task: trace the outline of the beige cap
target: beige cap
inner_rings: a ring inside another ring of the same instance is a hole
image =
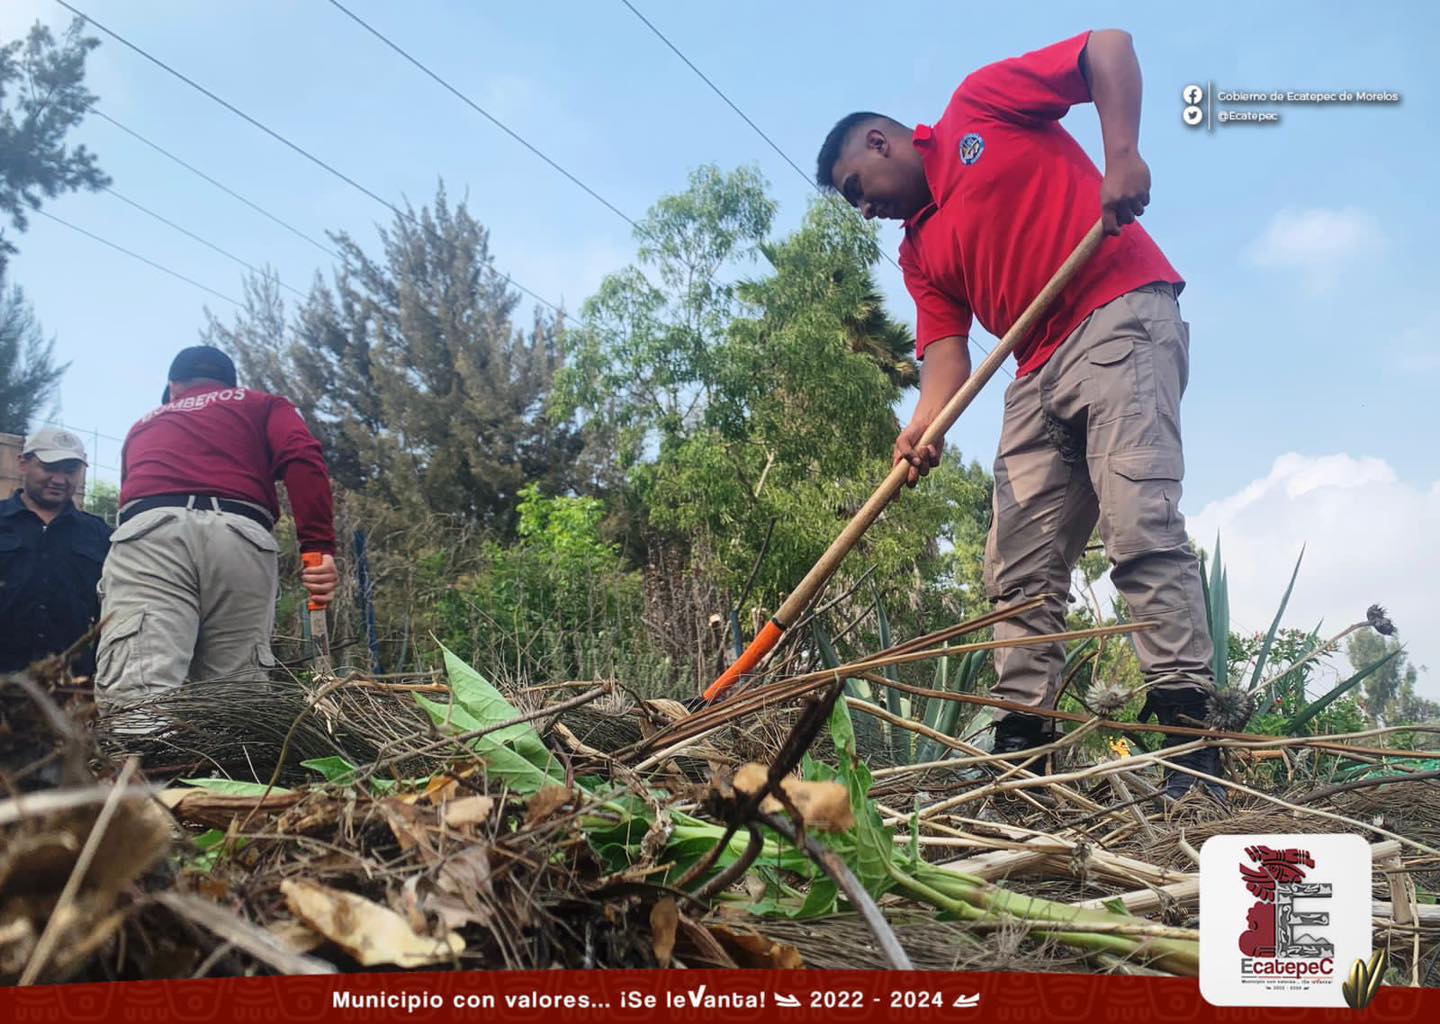
[[[34,456],[44,462],[50,463],[76,459],[88,466],[85,449],[82,441],[77,435],[61,428],[43,428],[26,437],[22,454]]]

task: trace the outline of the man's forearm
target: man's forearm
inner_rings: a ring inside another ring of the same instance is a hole
[[[1142,96],[1142,76],[1130,35],[1122,30],[1102,30],[1093,32],[1081,56],[1080,64],[1100,120],[1106,161],[1137,152]]]
[[[928,424],[933,421],[970,375],[971,363],[966,339],[958,337],[939,339],[927,346],[921,366],[920,396],[914,419]]]

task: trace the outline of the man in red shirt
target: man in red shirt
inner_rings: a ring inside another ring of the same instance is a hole
[[[95,688],[102,711],[180,686],[187,680],[260,678],[274,662],[269,647],[278,588],[277,543],[271,531],[279,513],[275,481],[284,480],[302,552],[322,552],[321,564],[304,569],[301,580],[314,601],[329,603],[337,583],[331,487],[321,448],[290,401],[237,385],[234,363],[217,348],[197,346],[182,350],[172,363],[162,405],[144,416],[129,432],[123,449],[120,520],[101,579],[103,625]]]
[[[900,265],[917,307],[917,357],[922,360],[920,403],[895,444],[894,459],[910,463],[909,486],[939,463],[942,445],[918,446],[923,432],[971,373],[967,337],[974,317],[996,336],[1004,334],[1100,216],[1108,237],[1017,350],[1017,378],[1007,390],[986,564],[986,594],[1000,608],[1044,595],[1044,605],[995,628],[998,639],[1063,631],[1071,572],[1097,522],[1113,567],[1111,577],[1136,620],[1155,620],[1159,628],[1135,634],[1135,646],[1148,686],[1143,718],[1155,713],[1164,724],[1205,725],[1214,685],[1201,579],[1178,506],[1183,475],[1179,403],[1188,377],[1188,330],[1176,302],[1184,283],[1136,219],[1149,202],[1150,171],[1137,151],[1142,79],[1129,34],[1112,31],[1087,32],[1050,47],[982,68],[962,81],[937,124],[910,127],[869,112],[849,115],[832,128],[819,155],[817,181],[871,216],[904,221]],[[1058,698],[1063,648],[1055,643],[997,651],[997,696],[1038,708],[1052,708]],[[1103,176],[1058,121],[1072,105],[1089,101],[1097,107],[1106,152]],[[995,751],[1013,754],[1053,738],[1046,718],[1010,712],[996,722]],[[1175,757],[1177,763],[1219,778],[1219,751],[1202,749]],[[1184,795],[1195,777],[1177,772],[1167,775],[1167,794]]]

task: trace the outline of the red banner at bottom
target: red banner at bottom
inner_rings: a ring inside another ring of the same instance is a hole
[[[1014,973],[919,973],[840,971],[598,971],[393,973],[104,983],[0,989],[0,1019],[21,1024],[58,1021],[437,1021],[441,1020],[570,1021],[737,1021],[768,1020],[844,1022],[870,1020],[1064,1022],[1258,1021],[1275,1024],[1295,1020],[1390,1022],[1440,1019],[1440,989],[1384,988],[1364,1011],[1213,1007],[1203,1001],[1196,981],[1166,978]]]

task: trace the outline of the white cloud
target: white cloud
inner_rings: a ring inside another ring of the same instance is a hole
[[[1313,294],[1325,292],[1337,284],[1344,270],[1383,251],[1387,243],[1384,233],[1373,216],[1355,206],[1343,209],[1279,210],[1261,235],[1246,248],[1245,257],[1250,264],[1263,268],[1295,271],[1300,273],[1307,289]]]
[[[1245,486],[1235,494],[1208,504],[1186,522],[1191,535],[1210,549],[1218,532],[1228,573],[1233,629],[1259,632],[1268,627],[1302,544],[1306,554],[1283,624],[1307,630],[1323,619],[1327,635],[1363,618],[1368,605],[1379,602],[1388,609],[1415,664],[1430,667],[1420,678],[1420,690],[1432,698],[1440,696],[1440,602],[1434,597],[1440,570],[1440,481],[1406,482],[1382,459],[1341,454],[1307,456],[1291,453],[1277,457],[1268,475]]]

